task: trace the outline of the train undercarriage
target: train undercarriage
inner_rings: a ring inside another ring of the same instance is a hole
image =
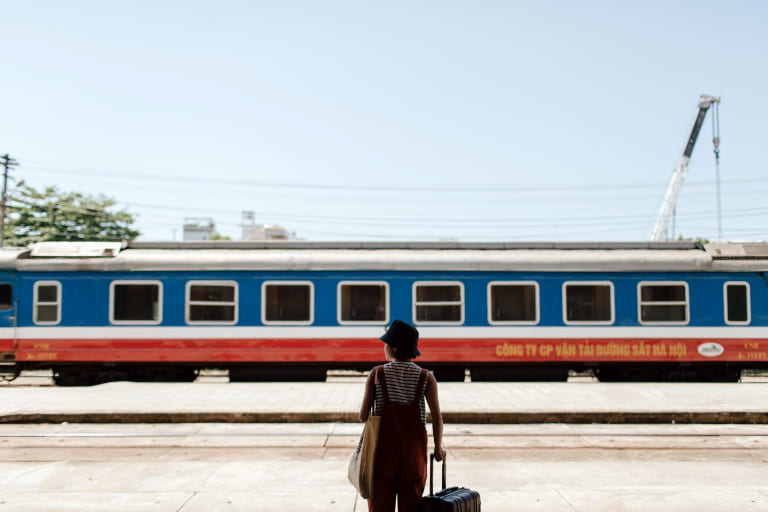
[[[53,366],[36,364],[24,365],[7,362],[0,366],[0,377],[6,381],[13,380],[24,370],[52,370],[54,383],[60,386],[89,386],[115,381],[154,382],[193,382],[204,369],[216,369],[227,370],[230,382],[321,382],[326,380],[328,370],[350,370],[363,373],[376,364],[354,366],[311,363],[305,364],[224,364],[216,365],[196,363],[178,364],[159,363],[155,364],[118,363],[110,364],[72,363]],[[592,375],[602,382],[739,382],[743,370],[748,369],[742,365],[723,363],[602,363],[598,365],[550,364],[432,364],[425,362],[421,365],[434,372],[438,382],[565,382],[572,374]]]

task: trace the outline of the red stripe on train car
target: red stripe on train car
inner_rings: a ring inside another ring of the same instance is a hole
[[[147,362],[368,362],[382,360],[382,342],[373,339],[303,338],[297,339],[34,339],[18,341],[17,361]],[[492,339],[479,338],[475,339],[424,339],[420,341],[421,361],[438,362],[561,362],[567,361],[590,362],[691,361],[768,362],[768,339]]]

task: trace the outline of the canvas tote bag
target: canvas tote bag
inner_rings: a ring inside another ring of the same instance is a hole
[[[381,416],[374,416],[371,410],[366,422],[358,445],[350,460],[348,470],[348,477],[350,481],[363,498],[371,498],[373,490],[373,480],[374,460],[381,422]]]

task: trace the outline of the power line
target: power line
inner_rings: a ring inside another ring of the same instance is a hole
[[[278,217],[284,219],[313,221],[317,223],[358,221],[368,221],[372,224],[388,224],[401,222],[410,223],[481,223],[504,224],[524,222],[529,222],[533,219],[522,219],[518,216],[511,218],[500,218],[496,216],[489,218],[445,217],[434,218],[426,217],[383,217],[379,215],[372,217],[365,217],[358,215],[343,216],[321,215],[300,215],[278,212],[259,212],[260,216]],[[536,220],[545,222],[580,221],[588,221],[645,220],[654,216],[650,213],[641,213],[643,214],[587,216],[580,217],[571,215],[565,217],[546,217],[536,216]],[[171,205],[167,204],[159,205],[151,203],[132,203],[130,205],[142,208],[190,212],[191,207],[180,205]],[[709,218],[712,213],[708,210],[701,210],[678,214],[682,218]],[[733,216],[739,213],[746,213],[751,214],[763,212],[768,212],[768,207],[733,209],[727,216]],[[220,213],[232,215],[240,215],[241,211],[237,210],[205,208],[201,209],[192,209],[192,210],[209,213]]]
[[[104,177],[123,180],[139,178],[154,182],[187,183],[196,183],[204,185],[230,185],[240,187],[247,186],[263,188],[282,188],[291,189],[367,191],[379,192],[390,191],[419,193],[430,192],[454,192],[465,193],[488,192],[521,192],[554,191],[571,192],[575,190],[615,190],[644,188],[658,190],[659,183],[641,183],[594,185],[554,185],[492,186],[476,187],[459,185],[455,186],[443,186],[437,185],[417,186],[356,185],[325,183],[311,183],[305,184],[252,180],[237,180],[221,178],[198,178],[185,175],[170,175],[159,172],[153,173],[131,172],[101,169],[97,170],[83,170],[79,168],[53,167],[25,164],[23,169],[46,173],[60,173],[65,172],[69,175]],[[721,183],[729,184],[768,183],[768,178],[753,178],[740,180],[726,180]],[[686,186],[707,186],[717,183],[714,181],[688,182]]]
[[[497,230],[507,228],[518,230],[533,229],[575,232],[599,229],[600,233],[623,232],[636,226],[652,224],[653,216],[650,207],[646,213],[627,213],[627,193],[643,190],[659,190],[658,184],[648,183],[568,186],[534,185],[488,187],[428,186],[400,187],[378,186],[358,186],[346,184],[299,184],[284,182],[187,177],[136,172],[121,172],[116,175],[105,170],[69,169],[63,166],[54,167],[30,166],[25,163],[23,169],[44,173],[71,174],[83,177],[98,177],[132,182],[121,187],[129,189],[141,187],[156,191],[171,190],[178,192],[180,186],[194,187],[189,194],[205,193],[210,195],[212,186],[228,187],[228,194],[247,194],[253,199],[248,187],[260,187],[266,202],[273,202],[280,197],[269,190],[276,188],[291,190],[323,191],[322,195],[283,193],[284,198],[324,210],[331,210],[320,204],[335,202],[327,191],[338,190],[336,204],[357,201],[370,203],[371,194],[392,191],[419,193],[418,202],[435,201],[466,201],[483,203],[483,217],[475,217],[479,211],[455,207],[451,209],[452,216],[366,217],[356,214],[370,209],[360,210],[356,205],[351,215],[302,215],[280,210],[286,201],[278,201],[281,205],[270,211],[259,212],[259,217],[311,225],[343,225],[379,228],[436,228],[453,227],[458,232],[486,227]],[[515,202],[523,201],[541,203],[546,200],[557,201],[558,208],[564,212],[562,216],[538,215],[532,208],[527,216],[503,217],[492,214],[500,209],[487,203],[499,200],[509,201],[512,194]],[[194,206],[116,201],[118,207],[184,212],[184,216],[205,212],[239,217],[242,209],[201,208],[199,202]],[[712,219],[709,209],[677,214],[680,219],[689,221],[683,230],[701,232],[699,228],[691,229],[691,221]],[[764,208],[730,210],[724,217],[730,218],[759,216],[764,214]],[[748,178],[722,181],[726,185],[735,186],[768,183],[768,178]],[[714,181],[688,182],[689,196],[705,195],[701,188],[712,186]],[[593,210],[597,201],[604,205],[599,208],[605,215],[577,215]],[[393,199],[412,203],[414,199],[405,194],[393,194]],[[651,199],[651,194],[630,194],[636,198]],[[241,226],[234,222],[216,222],[221,226]],[[743,194],[760,194],[754,186]],[[595,191],[591,200],[581,191]],[[559,197],[540,198],[541,193]],[[408,211],[401,207],[387,211]],[[624,193],[598,193],[618,190]],[[87,214],[87,207],[76,210]],[[174,184],[164,188],[162,182]],[[618,204],[606,206],[606,201]],[[440,208],[433,212],[439,216]],[[623,215],[614,215],[619,210]],[[618,221],[621,225],[613,229]]]
[[[14,202],[23,204],[27,206],[32,206],[40,208],[46,208],[51,207],[61,211],[69,211],[89,215],[97,216],[106,214],[106,208],[81,206],[76,206],[66,203],[44,200],[40,203],[12,196],[8,198]],[[14,208],[21,208],[15,205],[8,205]]]
[[[658,198],[656,193],[634,193],[629,189],[621,193],[602,193],[598,190],[593,193],[565,194],[561,191],[553,192],[520,193],[513,197],[508,193],[500,192],[496,194],[486,193],[469,196],[460,194],[454,195],[423,195],[418,198],[419,203],[444,203],[473,205],[478,204],[486,205],[496,203],[503,204],[513,200],[517,203],[540,203],[546,200],[566,201],[592,205],[598,202],[625,205],[630,201],[656,202]],[[341,202],[370,204],[372,199],[370,194],[346,194],[342,191],[334,195],[327,193],[320,194],[300,193],[272,193],[266,190],[254,193],[248,189],[232,188],[225,192],[230,197],[244,197],[250,202],[283,202],[290,201],[295,203],[334,204]],[[202,196],[210,197],[211,191],[210,187],[198,187],[183,189],[183,184],[178,184],[172,187],[168,186],[133,183],[128,185],[118,185],[123,196],[130,190],[135,191],[167,192],[176,196],[182,194],[189,198]],[[768,190],[753,187],[733,193],[741,197],[747,195],[761,195],[768,194]],[[685,195],[687,199],[709,197],[710,191],[700,188],[696,190],[688,190]],[[414,198],[402,195],[393,195],[387,202],[412,204]],[[82,182],[86,186],[93,186],[93,181]],[[138,204],[131,201],[120,201],[125,204]],[[747,179],[742,184],[752,184]],[[653,209],[648,205],[648,211]]]

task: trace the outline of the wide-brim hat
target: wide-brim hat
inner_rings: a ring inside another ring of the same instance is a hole
[[[415,357],[421,355],[417,347],[419,336],[418,330],[413,326],[396,318],[389,326],[384,335],[379,339],[398,350],[398,356],[403,357]]]

